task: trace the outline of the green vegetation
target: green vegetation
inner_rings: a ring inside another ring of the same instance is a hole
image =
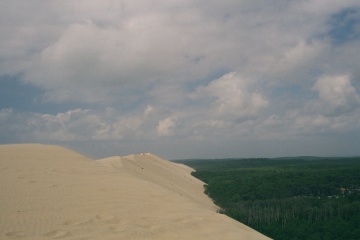
[[[230,159],[208,160],[185,160],[181,162],[198,170],[192,174],[206,183],[205,192],[222,208],[222,212],[276,240],[303,239],[360,239],[360,158],[328,158],[300,157],[298,158],[257,159]]]

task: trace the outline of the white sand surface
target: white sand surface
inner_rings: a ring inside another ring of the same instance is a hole
[[[192,169],[186,166],[177,164],[161,159],[154,155],[147,153],[122,157],[113,157],[95,161],[62,147],[36,144],[23,144],[19,145],[0,145],[0,239],[158,239],[218,239],[270,239],[256,231],[221,214],[216,213],[217,208],[203,192],[203,183],[190,175]]]

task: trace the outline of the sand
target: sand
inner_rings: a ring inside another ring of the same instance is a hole
[[[191,176],[192,169],[186,166],[170,162],[148,153],[118,157],[114,157],[98,160],[92,160],[70,150],[57,146],[34,144],[23,144],[19,145],[0,145],[0,239],[159,239],[246,239],[257,240],[269,238],[242,224],[224,215],[216,213],[217,208],[213,203],[203,192],[203,182]]]

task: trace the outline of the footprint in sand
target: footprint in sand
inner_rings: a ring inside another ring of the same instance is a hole
[[[121,232],[123,232],[127,229],[123,226],[110,226],[109,229],[109,231],[115,234]]]
[[[67,220],[69,221],[65,221],[64,224],[66,226],[72,226],[85,225],[91,223],[91,220]]]
[[[13,231],[15,232],[10,232],[6,233],[6,236],[13,238],[21,238],[26,236],[25,232],[21,231]]]
[[[96,216],[96,220],[102,221],[106,221],[106,222],[115,220],[115,216],[113,215],[101,215],[97,214]]]
[[[53,230],[47,233],[43,234],[43,236],[53,238],[61,238],[66,236],[69,235],[69,232],[64,230]]]

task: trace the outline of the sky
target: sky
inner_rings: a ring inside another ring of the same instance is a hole
[[[144,152],[150,152],[166,159],[204,158],[307,156],[360,156],[360,0],[256,0],[174,0],[170,1],[150,0],[61,0],[0,0],[0,144],[27,143],[57,144],[70,148],[95,159],[105,157]]]

